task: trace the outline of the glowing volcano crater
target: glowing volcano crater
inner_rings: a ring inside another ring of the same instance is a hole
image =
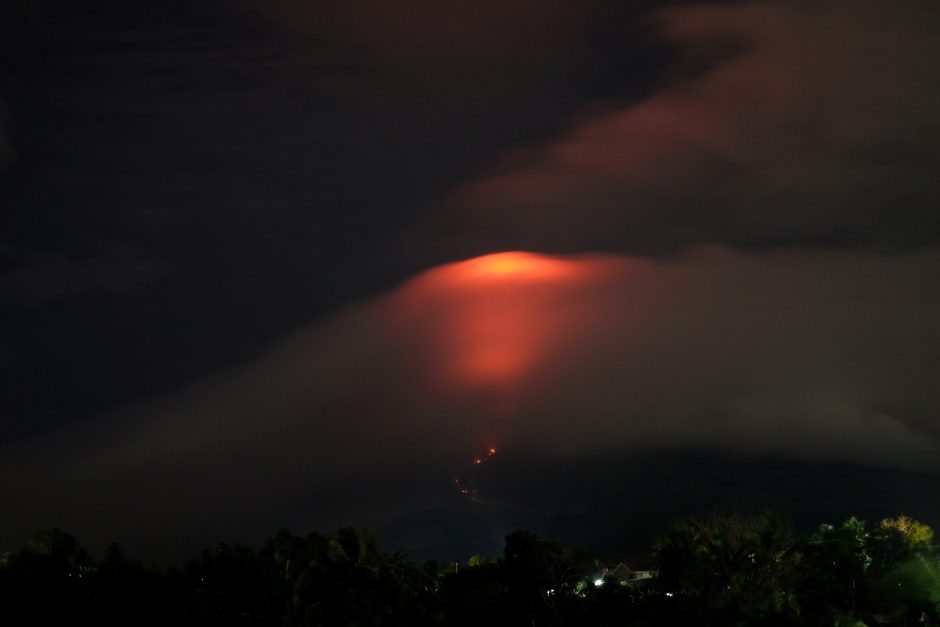
[[[582,262],[569,260],[527,252],[513,251],[482,256],[445,266],[455,279],[463,279],[491,280],[508,279],[526,281],[557,280],[574,278],[583,272]]]

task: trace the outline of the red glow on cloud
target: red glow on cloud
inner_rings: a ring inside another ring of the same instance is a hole
[[[507,252],[483,256],[439,267],[426,274],[424,284],[434,292],[430,300],[442,301],[447,311],[435,320],[433,351],[444,371],[449,373],[460,387],[502,389],[514,386],[532,370],[551,347],[571,329],[571,291],[598,275],[597,263],[589,260],[566,259],[524,252]]]
[[[509,433],[519,416],[545,395],[545,387],[558,385],[597,343],[599,330],[624,323],[624,310],[613,321],[608,310],[611,302],[620,302],[632,289],[644,266],[642,261],[591,255],[564,257],[514,251],[492,254],[437,266],[411,279],[392,293],[381,307],[382,325],[374,330],[398,368],[390,377],[401,377],[401,383],[389,386],[396,393],[408,394],[391,403],[403,407],[412,403],[431,408],[429,415],[447,416],[450,411],[466,412],[466,424],[472,424],[472,434],[466,433],[474,449],[466,460],[484,464],[499,451],[497,443],[510,442]],[[611,282],[616,280],[617,290],[610,290]]]

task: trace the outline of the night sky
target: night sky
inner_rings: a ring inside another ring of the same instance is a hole
[[[730,2],[463,0],[10,0],[0,2],[0,503],[0,550],[13,547],[39,528],[59,525],[94,547],[114,538],[150,560],[188,555],[222,538],[254,543],[284,525],[300,532],[354,523],[377,529],[384,542],[419,555],[454,557],[495,550],[514,527],[612,551],[642,551],[650,527],[716,507],[776,507],[799,520],[906,513],[940,524],[940,5],[937,0],[797,0]],[[453,487],[473,477],[479,498],[468,499]]]

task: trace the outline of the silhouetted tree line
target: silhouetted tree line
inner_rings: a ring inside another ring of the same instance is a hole
[[[522,530],[508,535],[502,557],[474,557],[464,564],[434,562],[418,563],[401,554],[381,552],[370,533],[347,526],[328,537],[315,532],[303,537],[281,530],[258,550],[224,543],[179,567],[163,571],[134,562],[115,544],[97,561],[71,535],[55,529],[40,532],[17,551],[0,556],[0,620],[5,625],[379,626],[618,625],[818,625],[835,626],[940,624],[940,571],[931,528],[904,516],[885,520],[870,528],[853,517],[837,526],[823,525],[810,534],[797,535],[775,515],[717,517],[679,522],[660,536],[653,554],[657,577],[635,583],[602,576],[598,560],[584,551],[567,549]]]

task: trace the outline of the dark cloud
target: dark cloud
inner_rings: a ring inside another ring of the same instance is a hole
[[[477,259],[434,269],[371,301],[351,306],[286,338],[257,361],[194,385],[187,392],[141,404],[66,432],[8,446],[3,455],[1,498],[21,504],[2,530],[8,536],[51,517],[70,528],[98,534],[93,521],[114,520],[108,532],[168,538],[183,537],[194,528],[242,530],[251,524],[270,527],[300,515],[308,528],[358,519],[372,525],[446,493],[452,470],[490,444],[532,459],[564,459],[661,447],[688,446],[809,460],[836,460],[935,469],[940,432],[933,418],[940,409],[935,383],[940,373],[940,341],[935,328],[940,302],[931,286],[940,280],[940,256],[935,252],[889,257],[857,253],[736,253],[723,249],[701,249],[665,262],[614,256],[559,258],[507,255]]]
[[[471,73],[471,80],[479,79],[473,73],[511,72],[518,73],[562,60],[570,64],[589,17],[596,9],[596,1],[576,5],[558,0],[525,0],[509,3],[487,0],[469,4],[453,0],[408,0],[392,3],[373,0],[310,2],[303,0],[276,0],[258,3],[257,7],[313,46],[338,45],[347,56],[370,66],[422,74],[463,68]],[[512,59],[514,67],[508,67],[507,59]]]
[[[15,158],[15,152],[13,147],[12,132],[12,120],[8,109],[2,97],[0,97],[0,173],[5,173],[11,165]]]
[[[333,73],[321,84],[335,95],[369,98],[381,103],[382,115],[419,110],[426,123],[470,115],[485,117],[462,121],[486,136],[496,127],[504,141],[531,134],[531,129],[557,125],[559,118],[586,98],[634,97],[656,78],[665,51],[653,45],[636,19],[656,3],[646,0],[626,2],[596,0],[574,3],[557,0],[525,0],[507,3],[491,0],[467,3],[456,0],[407,0],[392,3],[375,0],[308,2],[304,0],[248,1],[250,5],[269,18],[280,31],[290,34],[296,56],[315,68],[332,67]],[[414,143],[426,142],[431,126],[413,135]],[[503,126],[508,116],[515,124]]]
[[[713,67],[691,79],[679,81],[636,104],[583,117],[555,139],[508,155],[489,175],[456,191],[448,204],[446,223],[470,249],[483,245],[562,250],[613,249],[639,251],[662,250],[700,240],[746,245],[860,245],[892,247],[936,242],[940,232],[934,208],[940,200],[940,183],[935,175],[940,159],[940,68],[932,61],[940,55],[940,8],[936,3],[911,0],[892,2],[830,0],[825,2],[760,2],[671,8],[655,16],[663,37],[695,59],[706,57],[709,49],[725,50]]]
[[[71,256],[59,254],[8,255],[13,261],[4,264],[12,267],[0,270],[0,302],[28,306],[45,305],[68,297],[91,292],[109,292],[126,290],[165,276],[171,271],[171,266],[165,261],[147,254],[143,251],[123,243],[115,242],[105,245],[95,246],[93,250],[81,255]]]

